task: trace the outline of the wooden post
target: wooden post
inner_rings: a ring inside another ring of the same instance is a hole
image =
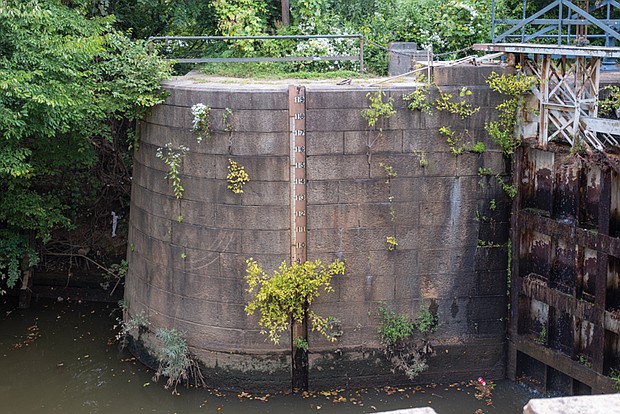
[[[282,0],[282,23],[285,27],[286,26],[290,25],[290,17],[289,4],[289,0]]]
[[[22,260],[22,282],[21,287],[19,292],[18,307],[21,309],[26,309],[30,307],[31,297],[32,297],[33,275],[33,269],[29,265],[29,257],[26,255]]]
[[[292,363],[292,388],[294,392],[306,391],[308,388],[308,354],[307,349],[303,349],[297,346],[297,337],[307,342],[308,338],[307,321],[307,315],[301,324],[292,320],[291,329]]]

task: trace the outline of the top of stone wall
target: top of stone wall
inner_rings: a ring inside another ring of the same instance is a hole
[[[293,78],[271,79],[256,79],[215,76],[200,74],[194,70],[185,75],[163,82],[164,87],[234,91],[248,90],[270,92],[283,92],[289,85],[296,84],[311,85],[314,89],[323,90],[358,90],[364,88],[380,87],[385,89],[400,88],[409,88],[421,85],[414,76],[404,76],[389,80],[389,77],[358,78],[352,79],[343,84],[338,84],[348,79],[305,79]],[[452,66],[438,67],[434,68],[435,76],[434,81],[439,85],[457,85],[464,86],[485,85],[484,81],[492,71],[505,71],[505,65],[482,65],[474,66],[470,64],[462,64]]]

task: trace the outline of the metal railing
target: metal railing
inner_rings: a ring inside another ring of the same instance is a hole
[[[612,18],[612,14],[620,12],[620,3],[615,0],[598,0],[590,7],[583,8],[569,0],[555,0],[539,11],[530,16],[526,16],[527,0],[523,0],[523,15],[521,19],[496,19],[495,0],[492,4],[492,43],[499,43],[508,42],[515,39],[522,43],[531,42],[537,39],[555,39],[558,45],[569,44],[583,45],[594,39],[605,39],[605,46],[613,47],[616,41],[620,41],[620,20]],[[495,32],[499,25],[505,30],[499,34]],[[589,1],[580,1],[588,6]],[[595,31],[588,34],[589,28]],[[594,17],[595,11],[599,17]],[[549,16],[557,16],[550,19]]]
[[[162,43],[167,44],[172,47],[180,47],[186,46],[191,42],[199,42],[206,43],[218,41],[259,40],[298,40],[321,39],[348,39],[355,38],[359,39],[359,55],[328,56],[297,56],[275,57],[191,57],[181,56],[179,57],[171,56],[167,58],[180,63],[217,63],[236,62],[240,63],[249,62],[283,62],[306,61],[316,62],[317,61],[358,61],[362,73],[364,69],[364,61],[363,57],[364,47],[364,37],[360,34],[352,34],[350,35],[287,35],[281,36],[275,35],[253,36],[163,36],[151,37],[147,40],[154,43]]]

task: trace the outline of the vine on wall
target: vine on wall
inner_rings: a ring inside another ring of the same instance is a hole
[[[362,111],[362,115],[367,122],[368,126],[378,133],[374,137],[368,136],[366,145],[367,145],[368,164],[371,164],[372,149],[377,142],[383,135],[383,128],[385,125],[386,120],[390,118],[396,114],[396,110],[394,110],[393,105],[394,99],[381,90],[374,93],[369,92],[366,96],[370,101],[370,107]]]
[[[180,169],[184,157],[189,150],[189,148],[181,145],[177,148],[173,148],[172,143],[168,143],[162,148],[158,148],[156,152],[156,157],[162,159],[168,167],[168,171],[165,177],[169,182],[177,199],[181,199],[183,195],[184,189],[181,183],[180,173]]]

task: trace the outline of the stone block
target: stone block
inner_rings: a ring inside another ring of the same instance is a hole
[[[340,200],[340,182],[333,180],[308,180],[307,183],[306,188],[308,200],[308,205],[330,204],[339,203],[347,203],[346,199]],[[357,200],[350,200],[353,202]]]
[[[290,232],[287,226],[285,230],[243,230],[242,235],[243,253],[247,255],[253,255],[267,252],[271,252],[276,255],[282,255],[290,252],[290,245],[291,241],[290,236]]]
[[[374,155],[384,153],[398,153],[402,152],[403,144],[403,130],[383,130],[383,132],[375,131],[344,131],[344,154],[366,154],[369,152]]]
[[[350,108],[354,110],[361,108],[365,108],[370,104],[367,95],[368,91],[364,90],[359,90],[359,88],[354,86],[350,87],[346,87],[335,91],[332,86],[326,87],[319,85],[308,85],[306,88],[306,96],[307,102],[306,107],[313,110],[322,109],[337,109]]]
[[[229,159],[235,161],[238,165],[243,166],[250,179],[248,185],[254,181],[273,182],[284,182],[288,183],[290,179],[290,171],[289,156],[273,157],[269,156],[265,157],[259,156],[219,156],[216,161],[216,178],[226,183],[228,173]],[[266,170],[271,168],[271,172]]]
[[[422,407],[420,408],[411,408],[403,409],[388,411],[381,412],[378,414],[436,414],[436,411],[429,407]]]
[[[361,131],[370,130],[366,121],[362,116],[361,110],[341,109],[307,109],[306,114],[306,129],[308,134],[323,131]]]
[[[340,182],[338,197],[339,203],[357,203],[361,201],[368,203],[379,203],[386,202],[389,195],[386,188],[384,179],[367,179],[361,179],[349,180]]]
[[[280,86],[274,85],[267,88],[263,88],[262,91],[251,91],[243,90],[239,91],[223,92],[229,94],[229,106],[234,110],[248,109],[249,110],[255,109],[270,110],[288,110],[288,88],[285,86]]]
[[[557,413],[568,414],[594,414],[607,413],[611,414],[620,412],[620,394],[610,394],[606,395],[584,396],[577,396],[556,398],[534,399],[529,401],[523,410],[523,414],[553,414]]]
[[[387,186],[388,175],[385,168],[386,167],[392,167],[393,171],[397,176],[390,179],[390,186],[397,180],[410,177],[417,177],[425,175],[425,170],[420,166],[419,161],[413,154],[389,154],[389,155],[378,153],[372,155],[372,161],[370,167],[370,174],[371,178],[383,179]]]
[[[287,210],[290,202],[290,183],[282,181],[278,182],[260,181],[253,180],[250,175],[250,182],[245,185],[243,189],[243,194],[234,196],[241,199],[241,204],[245,206],[286,206]]]
[[[454,66],[434,68],[434,72],[433,75],[435,83],[442,86],[457,86],[461,87],[465,85],[485,85],[489,75],[493,72],[500,72],[502,69],[496,65],[481,66],[479,65],[475,66],[467,64]]]
[[[439,148],[444,148],[445,144],[445,137],[441,135],[437,129],[407,129],[403,131],[403,152],[414,156],[418,161],[422,158],[428,160],[427,154],[437,152]]]
[[[207,227],[186,223],[173,222],[173,243],[180,246],[186,246],[201,250],[217,252],[242,253],[242,231],[224,228],[217,228]]]
[[[180,203],[174,198],[154,192],[134,183],[132,186],[132,208],[134,206],[155,216],[174,220],[179,216],[180,210]],[[125,217],[125,219],[129,219],[129,217]]]
[[[502,271],[480,271],[476,272],[478,280],[477,285],[478,283],[477,293],[480,295],[502,295],[506,293],[507,287],[507,283],[506,270]]]
[[[136,150],[134,153],[134,160],[144,166],[150,169],[155,170],[161,171],[164,175],[168,172],[168,168],[164,161],[156,157],[156,154],[158,147],[153,145],[144,143],[142,144],[140,149]]]
[[[382,203],[371,203],[361,204],[357,206],[357,215],[358,227],[364,228],[391,227],[396,225],[391,222],[389,211],[389,204],[386,197],[386,201]]]
[[[359,226],[357,211],[358,207],[356,205],[346,204],[309,204],[307,211],[307,226],[309,230],[318,229],[328,229],[351,228],[355,228]]]
[[[246,229],[269,230],[288,230],[290,226],[290,210],[288,206],[254,206],[226,205],[220,204],[216,206],[216,221],[220,227],[231,229]]]
[[[332,155],[330,156],[308,156],[306,160],[307,176],[307,180],[350,180],[355,179],[368,178],[368,165],[366,156],[362,155],[355,156],[353,155],[348,156],[342,155]]]
[[[268,251],[255,253],[250,256],[246,254],[242,254],[220,253],[220,272],[222,277],[229,277],[241,280],[245,277],[247,265],[246,261],[251,258],[253,258],[265,272],[270,275],[276,270],[277,270],[283,261],[288,263],[290,259],[290,255],[289,252],[270,252]]]
[[[138,230],[156,239],[169,242],[171,239],[171,219],[157,216],[151,214],[147,211],[136,207],[134,212],[132,211],[131,221],[133,226]]]
[[[216,163],[217,157],[215,156],[189,151],[185,156],[182,162],[182,172],[184,176],[190,176],[198,178],[209,178],[211,179],[216,178]]]
[[[140,147],[145,144],[153,145],[157,147],[163,147],[169,143],[176,147],[180,145],[190,146],[197,146],[196,136],[191,129],[176,128],[165,125],[160,125],[141,121],[139,125],[139,131],[141,139]],[[139,149],[135,152],[139,152]]]
[[[203,201],[194,201],[186,199],[180,199],[182,200],[177,200],[178,208],[176,212],[178,214],[169,216],[174,221],[180,220],[184,223],[211,227],[215,226],[216,222],[216,204],[214,203]]]
[[[221,179],[206,178],[191,176],[181,176],[181,184],[184,189],[182,200],[210,203],[220,203],[225,201],[224,195],[227,190],[226,188],[227,184],[225,180]],[[169,190],[172,194],[172,189]]]
[[[306,137],[306,154],[311,156],[318,155],[325,155],[344,154],[344,142],[345,132],[341,131],[326,131],[320,132],[316,132],[308,133]]]
[[[495,248],[485,248],[477,249],[475,253],[475,267],[476,271],[504,271],[507,269],[508,261],[507,247],[497,247]]]
[[[255,181],[280,182],[289,182],[290,168],[290,160],[288,154],[285,156],[268,156],[252,157],[248,163],[244,158],[244,166],[246,171],[250,177],[250,182]]]
[[[175,81],[164,82],[164,87],[171,93],[166,101],[166,105],[172,105],[190,107],[198,103],[202,103],[210,107],[222,109],[226,108],[239,109],[287,109],[288,101],[288,90],[286,86],[271,85],[267,87],[257,88],[240,87],[228,84],[218,84],[192,83],[185,81]]]
[[[264,133],[289,133],[289,121],[288,110],[275,110],[254,109],[250,110],[234,110],[234,120],[233,135],[250,132],[249,133],[259,132]]]
[[[288,131],[268,132],[235,132],[229,137],[229,142],[230,156],[288,156],[290,151],[290,143]]]

